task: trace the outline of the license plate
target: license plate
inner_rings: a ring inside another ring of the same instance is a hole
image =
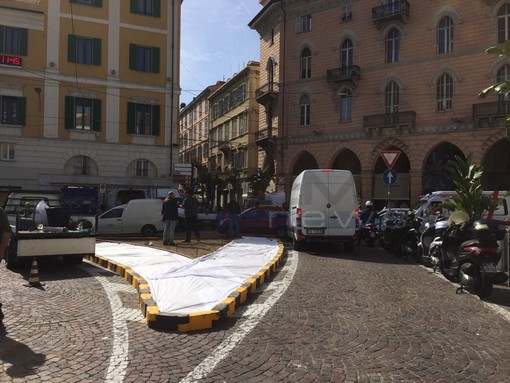
[[[483,263],[482,266],[484,271],[492,273],[497,272],[497,265],[493,263]]]
[[[307,234],[324,234],[324,229],[307,229]]]

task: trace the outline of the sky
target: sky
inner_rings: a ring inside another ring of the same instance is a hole
[[[181,91],[180,102],[188,104],[194,97],[199,95],[207,86],[213,85],[218,81],[223,81],[227,80],[244,68],[249,61],[259,61],[260,57],[259,46],[259,35],[256,31],[249,28],[248,24],[262,8],[258,0],[184,0],[181,9],[181,55],[180,78]]]

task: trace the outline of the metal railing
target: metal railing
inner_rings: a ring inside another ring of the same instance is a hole
[[[379,6],[372,8],[372,20],[379,20],[387,18],[398,15],[404,15],[409,16],[409,2],[406,0],[401,0],[399,1],[392,1],[387,4]]]
[[[401,125],[414,125],[416,122],[416,112],[412,111],[405,111],[407,112],[402,112],[385,114],[371,115],[363,117],[363,127],[369,128],[388,127],[396,126]]]

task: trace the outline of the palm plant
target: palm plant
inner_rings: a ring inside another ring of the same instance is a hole
[[[442,205],[446,208],[453,211],[462,211],[468,214],[471,222],[481,218],[487,212],[495,209],[499,205],[499,200],[492,199],[490,195],[484,194],[481,184],[481,179],[483,172],[482,168],[476,166],[473,162],[472,155],[469,155],[465,160],[459,156],[455,156],[453,161],[448,166],[448,170],[451,176],[453,182],[456,187],[457,195],[451,201],[447,201]]]

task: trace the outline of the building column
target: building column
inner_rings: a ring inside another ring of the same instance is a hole
[[[423,174],[423,169],[409,169],[410,179],[410,207],[414,206],[419,199],[422,192]]]
[[[370,171],[365,170],[361,170],[361,183],[362,187],[361,201],[359,201],[361,204],[361,208],[365,207],[364,206],[364,202],[372,199],[373,193],[373,173]]]

